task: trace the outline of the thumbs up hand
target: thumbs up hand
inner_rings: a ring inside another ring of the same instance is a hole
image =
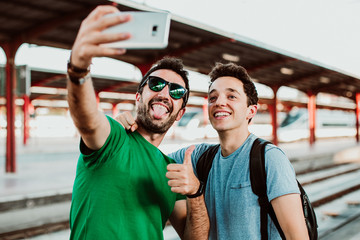
[[[169,164],[167,167],[168,172],[166,173],[166,177],[169,179],[168,184],[171,188],[171,192],[179,193],[183,195],[191,195],[196,193],[199,188],[200,183],[196,176],[195,176],[193,168],[191,159],[191,155],[196,146],[192,145],[186,150],[184,159],[183,164]]]

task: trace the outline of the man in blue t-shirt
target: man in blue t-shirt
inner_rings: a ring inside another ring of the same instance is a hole
[[[258,96],[254,84],[244,68],[234,64],[222,64],[218,63],[209,74],[211,81],[208,94],[208,110],[210,122],[219,135],[220,147],[215,157],[208,178],[205,193],[205,200],[210,220],[210,232],[209,239],[261,239],[260,224],[260,209],[256,195],[252,192],[250,179],[249,158],[251,148],[256,136],[249,132],[248,127],[251,120],[255,115],[257,111]],[[267,179],[267,195],[273,207],[280,225],[287,239],[309,239],[306,227],[298,188],[293,168],[284,153],[277,147],[273,145],[267,145],[265,151]],[[194,167],[202,153],[212,145],[204,143],[197,145],[191,157]],[[281,239],[279,234],[270,217],[268,217],[268,233],[269,239]],[[177,151],[169,156],[179,163],[183,161],[186,148]],[[133,121],[125,121],[125,117],[120,117],[119,119],[126,128],[137,128]],[[184,178],[189,177],[194,173],[184,172]]]

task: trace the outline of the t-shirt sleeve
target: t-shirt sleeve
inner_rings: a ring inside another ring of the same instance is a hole
[[[183,163],[184,158],[186,150],[189,147],[184,147],[186,148],[182,148],[176,151],[169,154],[168,153],[168,157],[169,157],[175,161],[176,163],[181,164]]]
[[[270,201],[278,197],[288,194],[296,193],[300,193],[297,183],[296,178],[295,172],[290,162],[282,150],[272,145],[266,147],[265,157],[266,161],[265,165],[267,176],[267,194]]]
[[[195,145],[195,148],[191,156],[192,163],[195,175],[197,176],[196,169],[196,165],[200,157],[209,147],[213,145],[214,144],[201,143],[203,144],[199,144]],[[176,163],[181,164],[183,163],[186,151],[189,147],[190,146],[183,148],[169,154],[168,153],[168,157],[172,158]]]
[[[127,138],[127,134],[124,128],[115,120],[108,116],[106,116],[110,124],[111,130],[109,135],[103,146],[98,150],[94,151],[88,154],[84,153],[83,150],[81,156],[84,162],[87,167],[94,167],[98,166],[103,163],[108,159],[112,156],[111,155],[115,154],[120,150]],[[81,146],[82,149],[85,146]],[[85,143],[81,143],[79,144],[83,144]]]
[[[197,144],[196,143],[195,148],[191,156],[193,166],[196,165],[197,162],[200,157],[210,146],[215,145],[213,144],[201,143],[203,144]],[[186,150],[190,147],[188,146],[189,147],[185,147],[178,150],[167,155],[171,158],[177,163],[182,164],[184,160]]]

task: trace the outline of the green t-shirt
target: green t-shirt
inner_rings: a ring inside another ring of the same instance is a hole
[[[132,240],[137,239],[163,239],[163,228],[173,209],[176,200],[184,199],[184,196],[171,192],[166,176],[165,178],[167,164],[175,162],[146,140],[137,132],[127,133],[121,125],[113,119],[108,117],[111,127],[111,132],[102,148],[88,155],[81,154],[78,161],[76,176],[73,188],[72,202],[70,216],[71,239],[105,240],[126,239]]]

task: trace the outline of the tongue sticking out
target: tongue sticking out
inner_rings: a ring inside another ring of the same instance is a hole
[[[163,106],[155,104],[155,105],[152,106],[152,108],[154,112],[154,117],[157,119],[159,119],[166,114],[167,114],[167,109]]]

